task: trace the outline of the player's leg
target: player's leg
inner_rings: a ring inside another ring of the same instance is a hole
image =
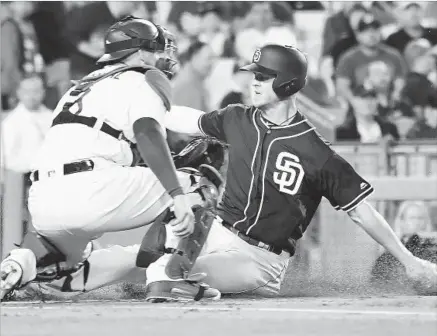
[[[235,294],[242,293],[255,294],[263,296],[274,296],[278,294],[288,263],[289,255],[286,251],[279,255],[249,244],[227,229],[217,222],[211,231],[211,235],[208,239],[205,249],[205,253],[199,258],[193,268],[193,272],[203,272],[208,274],[204,281],[213,287],[218,289],[224,294]]]
[[[222,226],[218,221],[214,221],[202,250],[190,273],[195,274],[204,274],[205,276],[202,280],[210,286],[224,293],[252,293],[267,296],[277,295],[288,263],[289,255],[286,253],[280,256],[273,253],[248,244]],[[169,262],[170,256],[165,255],[149,266],[147,270],[148,286],[148,298],[153,300],[158,298],[162,301],[178,298],[170,293],[160,289],[160,283],[166,276],[166,268]]]

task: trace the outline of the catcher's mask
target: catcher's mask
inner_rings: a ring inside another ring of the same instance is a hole
[[[105,54],[96,63],[102,65],[115,63],[120,61],[140,50],[143,50],[159,54],[160,57],[154,66],[166,74],[169,79],[173,77],[176,69],[177,61],[177,48],[174,37],[168,30],[163,27],[146,20],[132,16],[127,16],[110,27],[105,35]]]

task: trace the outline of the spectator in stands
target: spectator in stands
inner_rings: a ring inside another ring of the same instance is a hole
[[[7,3],[7,11],[9,11],[9,16],[7,16],[2,24],[2,83],[5,77],[5,84],[2,84],[2,94],[6,96],[1,100],[5,102],[5,108],[11,108],[15,105],[14,98],[14,94],[16,91],[17,85],[22,76],[35,73],[42,74],[44,70],[44,62],[39,50],[39,42],[36,34],[35,27],[30,19],[31,15],[36,11],[36,3],[28,1],[14,1]],[[4,92],[3,87],[6,87]]]
[[[380,117],[378,114],[377,105],[377,96],[375,91],[369,91],[362,87],[356,91],[354,99],[354,104],[349,111],[344,123],[336,129],[336,140],[360,141],[362,143],[375,143],[385,139],[399,140],[399,135],[396,126]]]
[[[327,66],[325,63],[329,60],[330,68],[334,69],[338,62],[339,57],[346,51],[352,47],[357,45],[358,43],[356,39],[354,30],[352,28],[352,24],[356,25],[359,18],[363,16],[368,11],[358,2],[354,1],[342,2],[342,10],[327,18],[323,31],[322,60],[323,67]]]
[[[170,28],[172,24],[178,31],[173,32],[177,37],[179,53],[185,53],[191,44],[197,41],[201,32],[201,26],[202,20],[199,11],[199,4],[195,1],[174,1],[172,5],[168,18]]]
[[[433,227],[431,219],[429,210],[425,202],[419,201],[404,201],[399,207],[397,214],[394,221],[393,228],[394,231],[401,240],[405,242],[407,240],[414,234],[418,234],[428,232],[432,232],[436,230]]]
[[[0,13],[1,17],[1,84],[2,110],[10,110],[14,96],[21,77],[23,58],[20,30],[16,22],[13,18],[13,14],[10,6],[11,2],[2,1],[0,5],[1,11]]]
[[[211,47],[203,42],[197,41],[191,45],[184,55],[181,55],[181,59],[184,59],[185,61],[181,69],[172,82],[173,86],[172,99],[174,105],[181,105],[191,107],[200,110],[205,111],[209,110],[207,93],[204,82],[207,76],[209,75],[216,58],[216,56]]]
[[[363,86],[366,89],[370,91],[374,91],[376,95],[378,106],[378,112],[380,116],[386,116],[390,115],[392,111],[392,107],[394,103],[391,99],[393,89],[392,84],[394,77],[392,70],[384,61],[376,61],[369,64],[368,68],[367,75],[364,79]]]
[[[220,108],[223,108],[231,104],[246,104],[250,105],[250,88],[253,75],[251,73],[244,71],[240,71],[241,66],[236,62],[233,69],[232,87],[230,92],[225,96],[220,104]]]
[[[199,39],[203,42],[209,44],[217,56],[223,56],[225,44],[230,35],[230,24],[225,21],[224,14],[225,16],[224,9],[220,2],[205,2],[200,5],[198,10],[201,18],[201,33]]]
[[[433,45],[437,45],[437,28],[427,27],[423,26],[424,8],[424,4],[417,2],[404,2],[400,1],[397,2],[399,22],[401,26],[399,30],[389,36],[386,41],[386,44],[398,50],[402,55],[404,52],[406,47],[410,41],[421,38],[428,40]]]
[[[247,13],[244,19],[244,23],[242,28],[254,28],[263,33],[269,28],[270,28],[275,19],[270,2],[262,1],[256,1],[258,2],[253,2],[251,7]]]
[[[71,42],[71,71],[73,79],[79,79],[91,72],[98,69],[96,61],[101,55],[101,51],[100,44],[96,45],[93,34],[101,35],[104,30],[121,18],[128,15],[135,14],[139,11],[143,11],[142,16],[147,15],[143,2],[129,1],[103,1],[101,2],[92,2],[80,7],[73,8],[67,16],[66,38]]]
[[[61,96],[67,91],[70,86],[70,72],[69,49],[69,45],[63,35],[63,28],[65,20],[65,13],[64,3],[55,1],[47,2],[37,2],[35,11],[30,15],[29,20],[34,26],[39,47],[39,51],[45,63],[45,78],[47,89],[45,103],[53,110]]]
[[[320,60],[319,68],[320,76],[323,80],[328,91],[329,96],[334,97],[336,90],[334,81],[335,79],[335,69],[338,63],[339,57],[351,48],[358,44],[352,25],[356,26],[359,19],[365,15],[367,11],[362,5],[355,2],[342,2],[342,10],[331,16],[327,20],[324,27],[323,34],[322,56]]]
[[[418,120],[406,136],[410,139],[425,138],[437,138],[437,87],[427,78],[430,74],[437,71],[437,47],[431,47],[430,43],[425,39],[419,39],[410,42],[405,49],[405,57],[410,70],[406,77],[406,82],[401,94],[401,101],[400,106],[404,115],[413,117]]]
[[[1,161],[4,168],[24,173],[32,171],[32,161],[33,157],[38,150],[47,132],[51,125],[52,117],[52,111],[47,108],[43,103],[45,91],[43,80],[40,76],[34,74],[21,80],[17,92],[17,96],[19,100],[17,107],[12,110],[5,119],[2,124],[1,151],[2,156]]]
[[[273,21],[269,28],[266,30],[264,44],[279,44],[286,45],[297,46],[297,35],[298,33],[297,28],[295,25],[294,14],[290,6],[287,2],[277,1],[269,2],[270,7],[273,17]]]
[[[353,92],[359,87],[364,85],[366,79],[369,75],[369,67],[371,68],[375,62],[381,63],[382,62],[386,64],[392,74],[392,79],[391,84],[393,88],[391,99],[397,99],[404,82],[405,75],[407,71],[405,63],[402,57],[398,51],[390,47],[383,45],[381,41],[380,22],[375,19],[372,14],[367,14],[357,22],[356,26],[353,27],[359,44],[349,50],[340,57],[336,73],[336,80],[337,94],[354,105]]]

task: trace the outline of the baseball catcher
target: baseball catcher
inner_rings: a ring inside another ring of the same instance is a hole
[[[158,225],[159,231],[166,233],[162,241],[164,257],[172,261],[164,273],[152,273],[151,281],[165,281],[166,287],[178,299],[180,294],[184,299],[220,298],[220,292],[203,284],[201,276],[192,276],[190,271],[208,235],[213,218],[212,211],[221,179],[215,168],[207,164],[217,159],[206,153],[218,141],[197,141],[173,158],[167,143],[164,121],[165,115],[171,108],[171,90],[169,80],[174,74],[176,46],[173,36],[164,28],[149,21],[129,16],[112,25],[105,36],[105,53],[98,61],[102,68],[84,77],[62,97],[54,113],[53,124],[37,157],[31,177],[32,184],[30,190],[28,204],[36,232],[28,233],[17,249],[12,250],[1,264],[1,300],[13,290],[33,281],[46,282],[48,287],[66,292],[82,292],[120,281],[147,281],[144,269],[136,266],[139,245],[126,247],[116,246],[106,249],[94,250],[91,241],[105,233],[128,230],[156,222],[161,224],[163,216],[168,216],[165,227]],[[134,153],[138,153],[143,164],[138,165]],[[220,146],[215,146],[213,152],[220,155]],[[190,166],[188,170],[176,169]]]

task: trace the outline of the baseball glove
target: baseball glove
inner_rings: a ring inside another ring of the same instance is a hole
[[[226,146],[225,144],[213,138],[206,137],[197,137],[192,140],[177,154],[173,154],[173,158],[176,169],[185,168],[190,168],[199,169],[200,165],[205,164],[212,166],[217,170],[220,171],[224,163]],[[132,147],[134,158],[132,166],[142,166],[147,167],[147,166],[142,159],[136,147]]]
[[[177,154],[173,156],[174,162],[177,169],[187,167],[198,169],[200,165],[205,164],[212,166],[219,171],[224,163],[225,153],[225,144],[213,138],[208,138],[200,137],[192,140]]]

